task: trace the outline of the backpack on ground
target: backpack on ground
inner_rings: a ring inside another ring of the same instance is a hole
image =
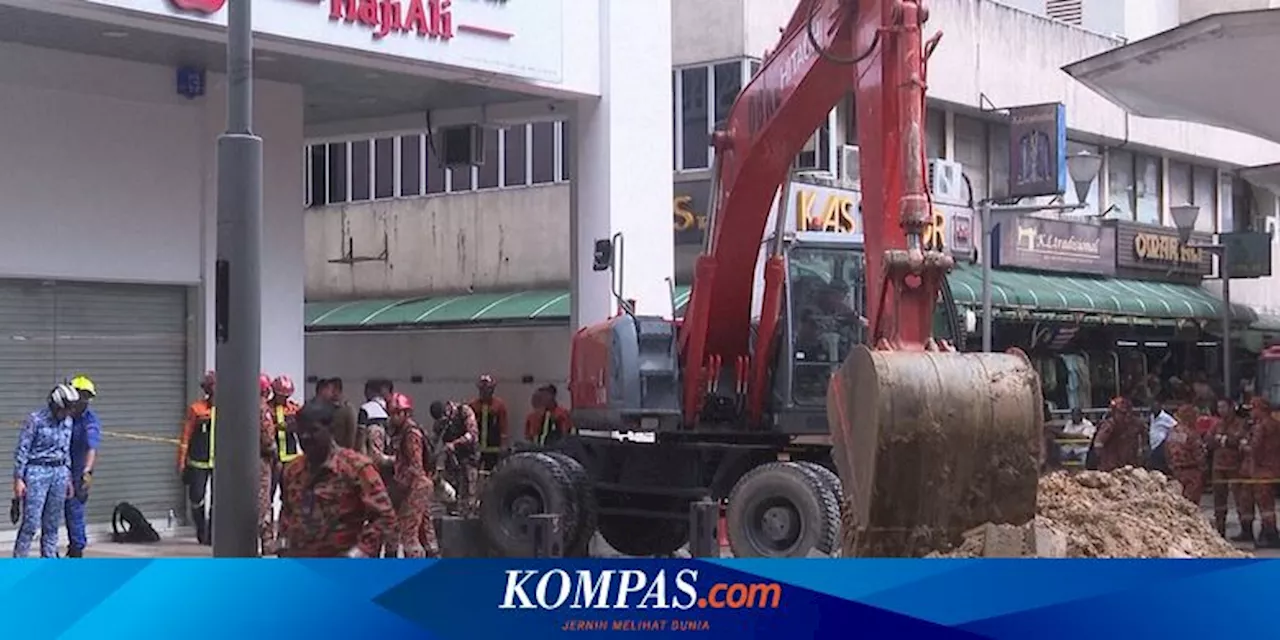
[[[112,520],[112,541],[116,543],[155,543],[160,541],[161,537],[139,509],[127,502],[119,502],[113,511]]]

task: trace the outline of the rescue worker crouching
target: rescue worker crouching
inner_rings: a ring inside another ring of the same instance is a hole
[[[369,459],[355,451],[337,444],[331,431],[337,409],[331,403],[311,401],[297,413],[294,424],[303,455],[286,465],[281,480],[283,498],[280,520],[279,555],[288,557],[371,557],[378,553],[384,537],[395,525],[395,515],[385,484]]]
[[[456,510],[458,515],[465,517],[475,514],[478,506],[479,456],[479,437],[476,416],[470,406],[453,402],[434,401],[430,407],[430,414],[435,422],[433,433],[437,434],[444,450],[441,454],[445,480],[457,490]]]
[[[403,393],[392,393],[387,404],[394,462],[394,476],[390,491],[393,505],[397,514],[397,534],[406,558],[434,557],[438,555],[438,546],[430,511],[434,489],[431,476],[433,470],[427,466],[431,459],[428,439],[424,431],[412,418],[413,408],[411,399]]]
[[[178,449],[178,471],[187,489],[193,523],[195,527],[198,542],[203,545],[211,545],[211,525],[212,515],[208,493],[212,485],[212,476],[214,468],[214,430],[216,422],[215,401],[216,378],[214,371],[207,371],[200,384],[204,396],[188,406]]]
[[[558,392],[556,386],[548,384],[535,391],[531,400],[532,410],[526,418],[525,433],[527,440],[536,447],[550,447],[563,437],[572,434],[573,427],[569,413],[558,404],[557,397]]]
[[[276,443],[277,434],[271,407],[273,387],[271,377],[263,372],[259,377],[260,397],[259,432],[260,438],[259,482],[257,495],[260,550],[261,555],[272,555],[276,553],[275,542],[275,530],[271,497],[273,478],[273,471],[278,462],[278,451]]]
[[[477,417],[480,446],[480,468],[485,471],[493,469],[505,449],[510,446],[510,437],[508,411],[504,401],[495,395],[496,383],[491,375],[481,375],[476,384],[479,396],[467,404]]]
[[[275,499],[279,488],[281,474],[284,466],[299,456],[301,452],[295,431],[290,426],[300,406],[290,398],[297,391],[291,377],[282,375],[274,379],[271,384],[271,394],[269,402],[269,411],[275,430],[275,441],[277,460],[273,465],[270,489],[268,494],[265,514],[268,518],[273,515]],[[264,545],[264,555],[274,544],[272,539],[272,545]],[[268,520],[268,525],[274,530],[274,518]]]
[[[13,556],[20,559],[27,556],[37,531],[40,533],[40,556],[46,558],[57,558],[58,532],[65,502],[71,493],[70,475],[72,430],[76,405],[80,400],[78,392],[68,384],[59,384],[48,394],[45,407],[28,415],[19,433],[14,455],[13,495],[21,504],[21,522],[14,546]]]
[[[101,435],[100,421],[90,406],[90,402],[96,398],[96,385],[87,376],[78,375],[69,382],[81,397],[74,412],[71,448],[71,472],[72,494],[65,502],[65,519],[68,536],[67,557],[80,559],[87,544],[85,509],[91,487]]]

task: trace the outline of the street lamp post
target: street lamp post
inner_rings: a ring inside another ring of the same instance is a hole
[[[258,378],[261,367],[261,306],[262,150],[262,139],[252,133],[252,47],[251,0],[228,0],[227,71],[227,130],[217,140],[217,172],[218,264],[216,345],[215,364],[218,384],[216,401],[218,412],[214,438],[218,456],[213,495],[213,552],[216,557],[257,557],[257,514],[259,395]]]
[[[999,214],[1003,215],[1032,213],[1042,211],[1054,211],[1063,212],[1076,211],[1086,207],[1089,192],[1101,169],[1102,161],[1101,156],[1084,151],[1067,157],[1067,169],[1076,190],[1078,204],[1068,205],[1053,204],[1049,205],[999,205],[986,198],[979,203],[979,223],[982,235],[982,352],[992,352],[992,256],[993,216]]]
[[[1200,212],[1200,206],[1189,204],[1183,204],[1169,208],[1183,245],[1217,254],[1219,258],[1219,266],[1222,282],[1222,308],[1220,321],[1222,325],[1222,377],[1224,397],[1230,399],[1232,395],[1232,353],[1231,327],[1232,309],[1229,270],[1230,257],[1227,244],[1221,242],[1212,244],[1191,243],[1191,235],[1195,228],[1195,224]]]

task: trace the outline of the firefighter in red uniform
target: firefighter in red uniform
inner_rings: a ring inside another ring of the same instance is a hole
[[[573,429],[569,414],[564,408],[558,405],[556,386],[547,385],[538,389],[533,395],[531,402],[533,410],[528,414],[525,424],[525,434],[528,441],[535,446],[542,447],[551,446],[563,437],[571,434]]]
[[[1243,530],[1250,531],[1249,540],[1252,540],[1252,527],[1253,521],[1252,506],[1249,500],[1241,501],[1241,490],[1248,491],[1247,485],[1238,484],[1241,466],[1240,444],[1247,434],[1244,423],[1236,414],[1229,400],[1218,400],[1217,405],[1218,414],[1205,438],[1212,458],[1212,486],[1215,529],[1225,537],[1230,498],[1234,497],[1237,504],[1237,514]]]
[[[480,438],[481,469],[487,471],[495,466],[503,450],[510,445],[508,410],[503,400],[495,396],[496,385],[491,375],[481,375],[477,382],[478,397],[468,403],[477,418]]]
[[[1258,548],[1280,548],[1280,535],[1277,531],[1274,483],[1280,476],[1280,421],[1272,413],[1270,405],[1265,398],[1256,397],[1252,399],[1251,414],[1253,425],[1245,445],[1250,464],[1249,475],[1253,502],[1259,513],[1261,528],[1256,544]]]
[[[203,396],[188,407],[184,421],[178,451],[177,467],[188,494],[193,524],[196,529],[197,541],[203,545],[211,544],[211,514],[207,511],[211,502],[208,495],[214,466],[213,432],[215,421],[214,401],[216,380],[214,371],[207,371],[201,382]]]
[[[1206,460],[1204,443],[1196,429],[1196,422],[1199,416],[1196,407],[1189,402],[1180,406],[1176,412],[1176,423],[1168,435],[1166,441],[1166,451],[1169,467],[1173,475],[1182,485],[1182,496],[1198,506],[1203,493],[1203,482]]]
[[[1096,433],[1095,448],[1099,449],[1099,471],[1111,471],[1128,466],[1137,467],[1141,466],[1144,436],[1146,432],[1145,426],[1135,413],[1128,398],[1118,397],[1110,402],[1110,415],[1101,425]]]
[[[273,516],[274,504],[283,467],[301,454],[295,431],[291,425],[300,406],[290,398],[296,391],[295,384],[289,376],[283,375],[274,379],[271,384],[271,394],[268,404],[269,416],[274,427],[277,458],[272,468],[271,485],[267,496],[266,515]],[[274,518],[269,517],[268,525],[274,530]],[[264,549],[274,546],[274,535],[270,545],[264,544]]]
[[[393,486],[390,491],[397,516],[397,536],[403,546],[405,558],[435,557],[439,552],[430,511],[430,505],[434,488],[431,477],[432,469],[428,469],[428,444],[425,432],[413,419],[413,403],[407,395],[394,392],[387,402],[388,423],[394,455],[394,471]]]
[[[331,429],[337,409],[329,402],[311,401],[300,410],[295,419],[295,427],[303,455],[289,463],[282,474],[283,499],[280,521],[280,555],[290,557],[372,557],[383,544],[383,538],[395,525],[395,515],[385,486],[377,470],[367,457],[335,443]]]
[[[272,490],[273,471],[278,462],[278,449],[276,443],[276,428],[271,408],[272,388],[272,378],[263,372],[260,376],[260,413],[259,417],[260,453],[258,495],[258,524],[261,555],[275,555],[275,531],[271,496]]]

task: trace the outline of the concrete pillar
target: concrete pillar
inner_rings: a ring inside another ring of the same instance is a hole
[[[619,2],[599,0],[601,98],[580,102],[573,117],[571,233],[573,240],[571,262],[572,317],[574,329],[611,317],[617,306],[610,293],[610,273],[592,271],[593,242],[622,232],[624,253],[621,265],[625,298],[636,299],[639,314],[670,315],[671,307],[667,278],[672,276],[674,256],[671,216],[673,152],[671,34],[671,7],[669,2]]]
[[[305,275],[303,190],[304,172],[300,169],[303,145],[303,93],[301,87],[259,80],[255,84],[254,130],[264,140],[264,181],[262,343],[262,370],[274,376],[284,374],[292,377],[299,389],[295,399],[300,400],[310,393],[304,382],[303,311]],[[214,368],[214,266],[217,236],[215,140],[225,128],[225,80],[223,76],[210,74],[208,92],[203,96],[205,137],[209,143],[203,155],[205,175],[203,282],[201,299],[204,307],[198,317],[203,318],[203,369]]]

